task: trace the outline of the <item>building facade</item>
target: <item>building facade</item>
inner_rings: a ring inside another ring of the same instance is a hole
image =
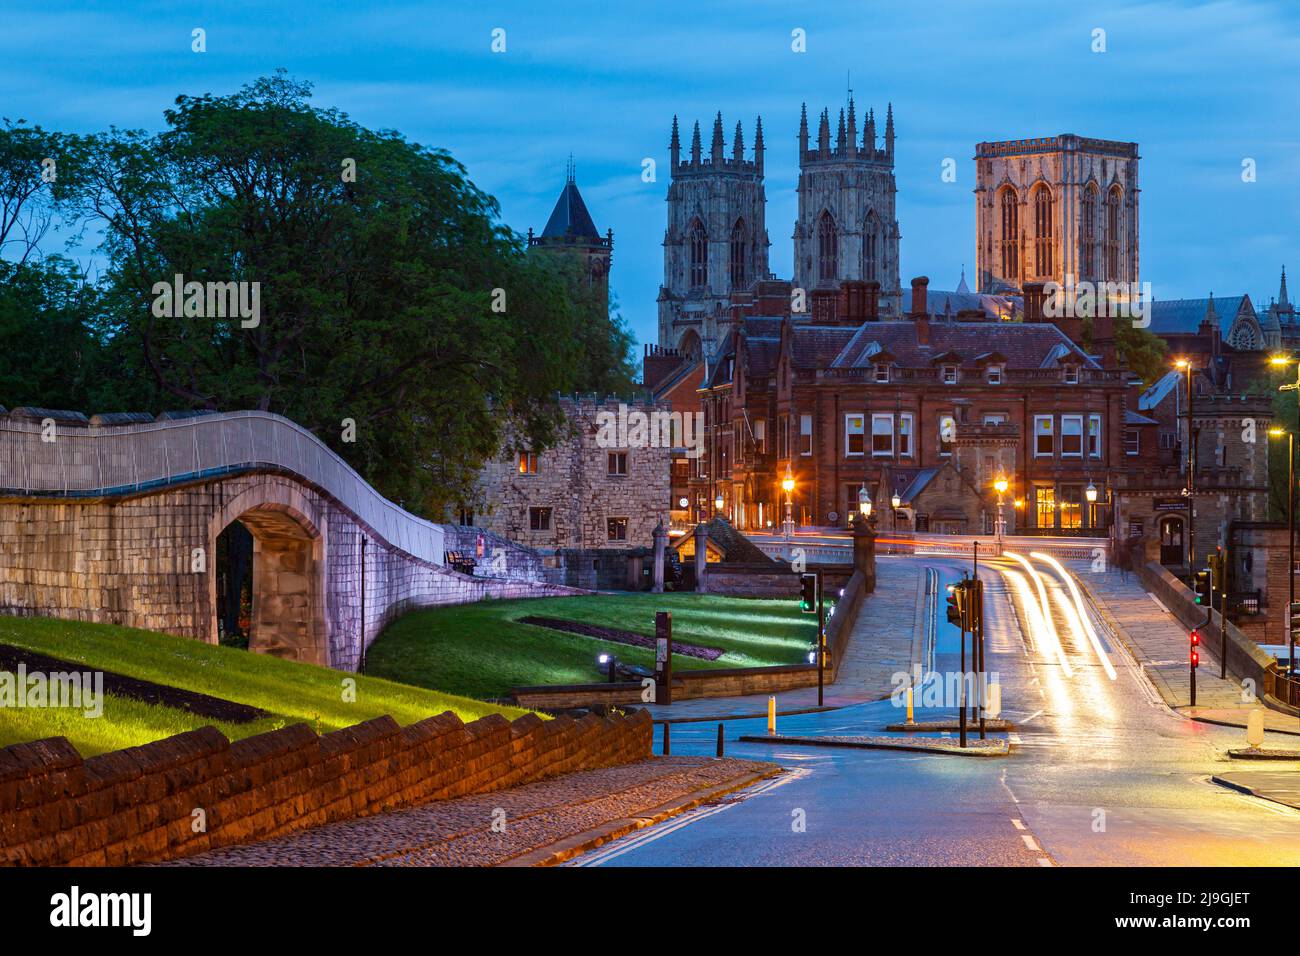
[[[1139,197],[1137,144],[1063,134],[1056,136],[977,144],[976,154],[977,287],[983,292],[1022,288],[1026,282],[1058,283],[1063,286],[1082,281],[1139,284]]]

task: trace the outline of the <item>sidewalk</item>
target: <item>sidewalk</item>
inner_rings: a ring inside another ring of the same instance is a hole
[[[766,762],[698,757],[659,757],[611,768],[571,773],[553,779],[489,794],[437,802],[326,825],[266,842],[231,847],[163,864],[182,866],[452,866],[543,865],[560,862],[587,849],[779,773],[778,766]]]
[[[1295,809],[1300,809],[1300,773],[1283,771],[1241,771],[1215,775],[1211,778],[1219,784],[1262,799],[1270,800]]]
[[[1256,707],[1243,700],[1242,686],[1230,674],[1227,680],[1220,679],[1217,648],[1202,643],[1201,664],[1197,671],[1197,707],[1190,707],[1189,642],[1188,631],[1146,591],[1136,576],[1131,574],[1125,582],[1116,569],[1093,574],[1087,562],[1066,562],[1101,614],[1132,653],[1167,705],[1190,718],[1205,722],[1244,728],[1249,714]],[[1294,735],[1300,734],[1300,720],[1264,707],[1265,730]]]
[[[877,589],[864,599],[850,634],[847,650],[841,663],[837,681],[825,685],[823,698],[826,709],[883,699],[893,690],[893,673],[910,671],[914,661],[920,661],[924,570],[920,565],[882,556],[877,561]],[[700,720],[766,716],[768,700],[766,693],[739,697],[690,699],[669,705],[646,705],[655,720]],[[781,692],[777,697],[778,714],[809,712],[818,709],[816,686]]]

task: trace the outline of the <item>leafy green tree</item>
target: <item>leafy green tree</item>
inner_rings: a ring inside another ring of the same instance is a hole
[[[409,142],[395,132],[366,130],[337,110],[312,107],[309,86],[279,72],[227,96],[181,96],[165,114],[167,129],[155,136],[115,129],[86,141],[78,209],[86,219],[103,225],[108,262],[103,341],[132,344],[155,393],[172,404],[218,410],[255,408],[280,413],[313,430],[385,493],[414,509],[435,515],[466,494],[483,460],[497,451],[506,422],[539,448],[553,440],[560,422],[556,395],[579,388],[611,388],[630,378],[627,330],[605,303],[594,302],[570,264],[526,253],[519,237],[498,223],[498,204],[474,186],[447,152]],[[203,312],[168,316],[158,295],[178,275],[198,283],[256,283],[260,298],[258,322]],[[346,420],[355,421],[355,442],[347,441]]]
[[[1143,386],[1150,386],[1169,370],[1166,343],[1146,329],[1133,327],[1131,319],[1120,316],[1113,318],[1116,353],[1120,360],[1139,377]],[[1085,347],[1093,351],[1093,319],[1085,318],[1083,323]]]

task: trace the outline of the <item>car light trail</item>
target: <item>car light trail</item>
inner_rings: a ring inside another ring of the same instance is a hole
[[[1002,556],[1011,558],[1023,566],[1036,586],[1044,634],[1054,647],[1055,654],[1064,673],[1073,678],[1073,670],[1068,660],[1051,616],[1051,606],[1048,600],[1046,590],[1039,573],[1026,558],[1014,552],[1004,551]]]
[[[1071,593],[1078,618],[1089,641],[1101,664],[1112,681],[1117,680],[1117,674],[1092,624],[1078,588],[1071,574],[1054,558],[1042,552],[1031,552],[1030,557],[1048,563],[1063,578]]]

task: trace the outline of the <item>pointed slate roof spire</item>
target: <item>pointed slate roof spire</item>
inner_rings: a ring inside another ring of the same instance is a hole
[[[966,282],[964,274],[964,263],[962,266],[960,280],[956,292],[962,294],[968,294],[970,291]]]
[[[1279,307],[1284,310],[1289,309],[1289,303],[1286,282],[1285,266],[1282,266],[1281,281],[1278,302]]]
[[[714,165],[721,165],[723,157],[724,146],[722,117],[720,111],[716,115],[713,131],[711,147],[711,159]]]
[[[542,238],[577,237],[600,240],[600,235],[588,211],[576,185],[575,168],[571,156],[566,169],[566,184],[542,232]]]

